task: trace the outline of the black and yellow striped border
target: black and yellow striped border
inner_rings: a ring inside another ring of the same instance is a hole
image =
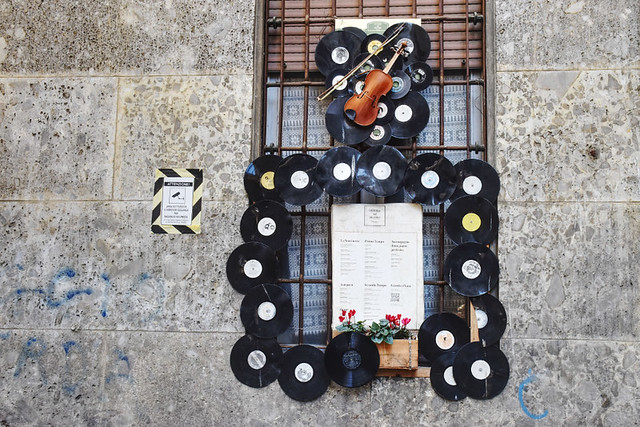
[[[203,174],[202,169],[161,168],[163,169],[156,169],[155,177],[153,203],[152,220],[152,232],[158,234],[200,234],[201,230],[201,219],[203,184]],[[162,191],[165,177],[179,177],[194,178],[194,187],[192,217],[191,225],[162,225],[161,223]]]

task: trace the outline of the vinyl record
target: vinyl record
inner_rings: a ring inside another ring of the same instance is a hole
[[[364,88],[365,84],[366,77],[367,73],[359,73],[352,76],[349,80],[348,90],[349,96],[356,94],[360,94]],[[345,102],[346,104],[346,99]]]
[[[395,108],[393,120],[390,123],[392,130],[392,136],[397,138],[404,139],[410,138],[419,134],[427,124],[429,120],[430,113],[428,104],[425,98],[417,92],[410,91],[405,97],[394,101],[395,103]]]
[[[251,201],[255,202],[266,199],[278,201],[282,201],[278,193],[275,188],[273,180],[275,170],[282,161],[282,157],[275,155],[264,155],[255,159],[247,168],[244,175],[244,187]]]
[[[449,160],[441,155],[433,153],[425,153],[417,156],[408,163],[404,178],[404,183],[405,189],[414,202],[430,205],[436,205],[442,203],[448,199],[455,189],[456,183],[456,176],[455,169]]]
[[[342,197],[351,196],[362,189],[356,178],[356,165],[361,155],[359,151],[351,147],[342,146],[332,148],[325,153],[318,162],[316,169],[316,178],[318,182],[328,194],[338,197]]]
[[[490,399],[501,393],[505,387],[508,381],[510,370],[508,360],[502,351],[498,348],[494,346],[484,348],[480,342],[472,342],[462,347],[457,353],[454,361],[453,370],[454,377],[458,387],[470,397],[477,399]]]
[[[326,348],[325,355],[325,365],[330,378],[341,386],[352,388],[361,386],[371,381],[375,376],[379,367],[380,360],[378,350],[375,344],[367,337],[359,333],[353,332],[347,332],[338,335],[330,341]]]
[[[335,84],[339,82],[349,71],[341,68],[333,70],[326,78],[325,83],[325,88],[327,89],[331,88]],[[348,84],[349,86],[349,79],[346,79],[331,93],[334,98],[348,95],[349,93]]]
[[[381,96],[378,102],[379,109],[377,117],[374,123],[376,125],[383,125],[387,124],[393,120],[395,112],[395,105],[393,101],[389,97],[385,96]]]
[[[457,244],[468,242],[475,242],[487,245],[494,241],[497,236],[498,228],[498,215],[497,210],[493,204],[486,199],[476,196],[464,196],[454,201],[447,210],[445,216],[445,229],[449,237]]]
[[[434,314],[424,320],[420,328],[418,337],[419,351],[428,361],[433,362],[444,353],[449,352],[454,353],[464,345],[470,341],[470,331],[465,321],[453,313],[445,312],[446,313]]]
[[[368,55],[373,53],[386,41],[386,37],[380,34],[371,34],[366,36],[361,44],[360,51]]]
[[[364,64],[358,68],[357,74],[363,73],[367,73],[373,69],[383,69],[383,62],[376,56],[372,56],[364,62]],[[361,63],[370,54],[364,53],[360,53],[354,60],[354,67]]]
[[[430,378],[431,384],[435,392],[444,399],[451,401],[458,401],[464,399],[466,395],[457,385],[453,373],[453,364],[455,359],[456,353],[452,352],[447,352],[438,357],[432,364],[430,372]]]
[[[318,199],[323,193],[322,187],[317,182],[315,176],[315,170],[317,163],[317,159],[307,154],[294,154],[285,158],[276,170],[274,178],[274,183],[277,190],[284,201],[293,205],[306,205],[311,203]]]
[[[367,35],[365,31],[359,28],[355,27],[345,27],[340,30],[343,31],[348,32],[354,34],[359,40],[363,41],[366,37]]]
[[[339,68],[350,69],[353,67],[353,61],[356,55],[360,53],[360,47],[362,40],[352,32],[348,31],[334,31],[322,37],[317,45],[315,52],[315,61],[318,68],[321,73],[326,76],[334,70]]]
[[[499,271],[498,257],[485,245],[473,242],[467,242],[454,247],[445,260],[444,269],[445,279],[453,290],[461,295],[469,297],[475,297],[486,294],[498,283]]]
[[[290,326],[293,316],[293,305],[290,297],[283,289],[276,285],[270,284],[263,284],[254,287],[248,291],[241,304],[240,311],[240,317],[247,333],[260,338],[275,338],[286,330]]]
[[[369,148],[362,155],[357,164],[356,178],[362,187],[367,191],[379,197],[394,195],[401,187],[407,164],[406,160],[399,150],[393,147],[384,145]]]
[[[367,139],[363,142],[369,146],[378,146],[387,144],[391,138],[391,130],[390,125],[379,125],[374,123],[374,127],[371,133]]]
[[[498,342],[502,336],[506,328],[507,322],[507,316],[503,304],[496,298],[488,293],[471,299],[477,319],[480,342],[486,347],[490,346]]]
[[[393,84],[391,89],[387,95],[392,99],[399,99],[404,97],[408,94],[411,89],[411,80],[407,74],[399,69],[397,70],[390,71],[389,75],[392,77]]]
[[[335,140],[348,145],[355,145],[364,141],[370,135],[373,125],[364,127],[356,124],[347,118],[344,112],[344,106],[349,97],[345,96],[333,100],[327,109],[325,118],[326,126],[330,134]]]
[[[231,368],[236,378],[245,385],[256,388],[261,388],[268,385],[277,379],[280,373],[279,363],[282,356],[282,352],[281,348],[275,339],[262,339],[249,335],[245,335],[236,342],[233,347],[230,356],[230,360]]]
[[[494,168],[488,163],[478,159],[466,159],[456,164],[455,166],[457,173],[458,181],[456,190],[451,197],[452,201],[467,195],[472,195],[485,198],[494,204],[496,203],[500,187],[500,182],[498,174]]]
[[[262,200],[250,206],[244,213],[241,219],[240,228],[242,237],[245,242],[255,241],[263,243],[277,251],[283,248],[287,243],[293,231],[293,223],[292,218],[287,209],[281,204],[277,202],[269,200]]]
[[[433,79],[433,70],[427,63],[423,62],[415,62],[415,63],[408,65],[405,70],[406,74],[410,77],[411,83],[411,89],[415,91],[421,91],[427,88],[432,83]]]
[[[298,345],[285,352],[280,363],[281,371],[278,380],[283,391],[290,397],[295,400],[304,402],[311,401],[321,396],[327,389],[330,383],[330,378],[327,372],[324,362],[324,353],[317,348],[307,345]]]
[[[420,25],[408,23],[404,23],[404,27],[400,34],[395,38],[393,43],[397,46],[401,45],[403,42],[407,42],[407,46],[405,50],[408,54],[404,60],[405,63],[410,64],[417,62],[426,62],[431,50],[431,42],[428,34]],[[403,24],[399,23],[390,27],[384,32],[384,36],[388,37],[394,33],[398,27]]]
[[[258,242],[249,242],[241,245],[234,250],[230,255],[227,261],[226,268],[226,273],[229,281],[233,288],[240,293],[245,294],[253,287],[264,283],[273,283],[277,280],[278,274],[278,261],[276,257],[275,251],[265,244]]]

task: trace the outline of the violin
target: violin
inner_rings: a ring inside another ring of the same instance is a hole
[[[370,126],[376,119],[380,108],[378,104],[380,97],[385,95],[393,88],[393,78],[388,74],[398,57],[402,54],[407,46],[406,40],[401,46],[397,48],[395,54],[383,70],[375,69],[369,71],[365,80],[363,89],[359,94],[355,94],[345,103],[344,110],[346,116],[357,124],[363,126]]]

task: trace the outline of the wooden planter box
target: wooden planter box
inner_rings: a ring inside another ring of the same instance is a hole
[[[418,343],[417,339],[395,339],[391,345],[386,343],[376,344],[380,357],[380,369],[389,369],[416,370],[418,367]]]

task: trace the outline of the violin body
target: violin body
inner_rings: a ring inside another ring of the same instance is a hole
[[[379,109],[378,102],[381,96],[386,95],[391,89],[393,85],[393,81],[390,75],[381,69],[373,69],[368,74],[365,80],[364,88],[360,94],[354,94],[345,104],[344,111],[348,118],[352,120],[357,124],[363,126],[369,126],[376,120]]]

